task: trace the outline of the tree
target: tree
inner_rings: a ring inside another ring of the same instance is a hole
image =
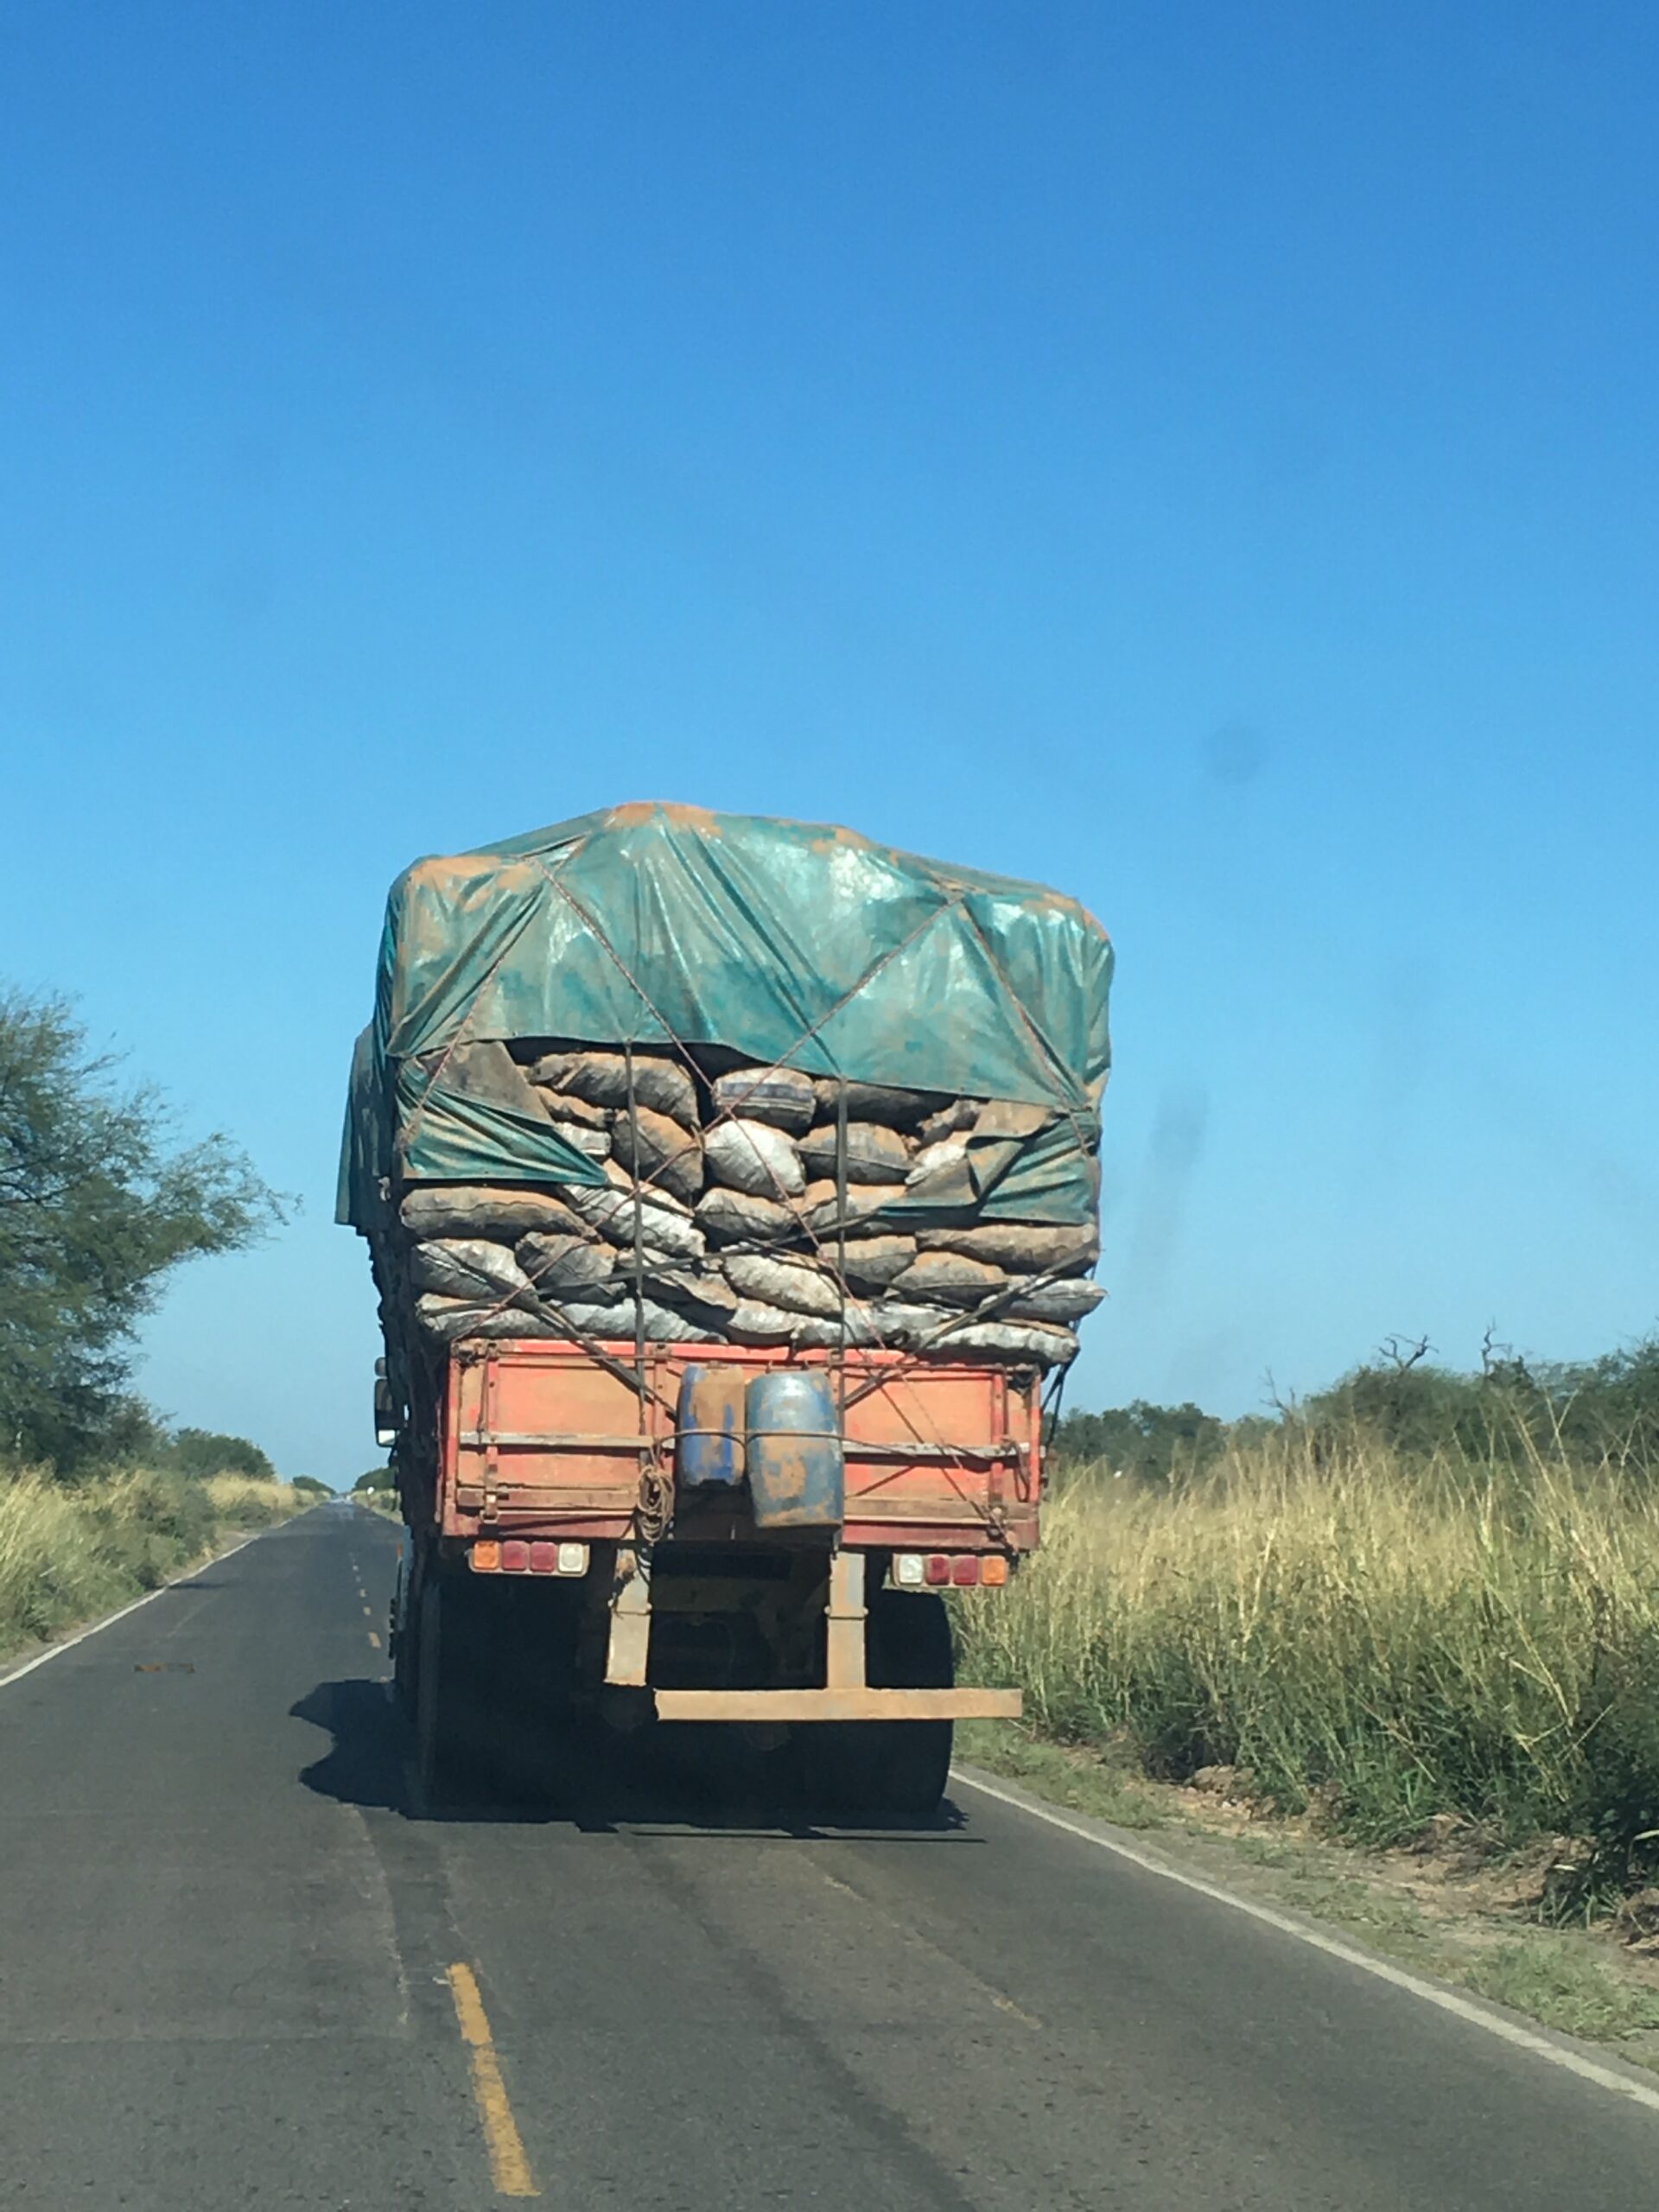
[[[330,1488],[317,1478],[308,1475],[302,1475],[293,1478],[291,1487],[302,1494],[324,1498],[332,1497],[334,1494]]]
[[[0,1449],[53,1463],[66,1472],[143,1427],[147,1417],[129,1392],[135,1330],[175,1268],[189,1258],[237,1250],[254,1243],[286,1213],[239,1149],[217,1134],[195,1145],[176,1145],[171,1109],[152,1085],[121,1086],[111,1058],[93,1052],[67,1000],[0,992]]]
[[[391,1472],[388,1466],[381,1465],[361,1475],[353,1485],[353,1495],[381,1491],[390,1491],[394,1486]]]
[[[1225,1425],[1190,1402],[1171,1408],[1136,1400],[1126,1407],[1094,1413],[1076,1412],[1065,1416],[1058,1424],[1052,1449],[1058,1457],[1077,1464],[1106,1462],[1113,1473],[1120,1471],[1144,1483],[1172,1483],[1199,1471],[1219,1455],[1227,1440]]]
[[[245,1438],[184,1427],[175,1433],[169,1455],[173,1465],[188,1475],[203,1478],[226,1471],[240,1473],[260,1479],[276,1480],[276,1470],[265,1452]]]
[[[1565,1443],[1583,1456],[1595,1460],[1605,1457],[1620,1465],[1659,1468],[1659,1337],[1651,1337],[1590,1362],[1546,1367],[1538,1371],[1537,1387],[1547,1394]]]

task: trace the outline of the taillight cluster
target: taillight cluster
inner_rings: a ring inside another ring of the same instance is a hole
[[[902,1554],[894,1556],[893,1564],[893,1580],[902,1588],[953,1586],[1003,1586],[1008,1580],[1010,1562],[1006,1555],[996,1554]]]
[[[589,1547],[585,1542],[487,1539],[474,1542],[470,1550],[470,1565],[474,1572],[581,1576],[587,1573],[589,1562]]]

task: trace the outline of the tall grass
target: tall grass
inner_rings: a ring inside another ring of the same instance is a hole
[[[35,1471],[0,1471],[0,1655],[151,1590],[208,1553],[228,1531],[270,1525],[293,1511],[299,1501],[285,1485],[231,1473],[202,1480],[134,1469],[68,1486]]]
[[[1232,1449],[1205,1476],[1157,1491],[1114,1479],[1104,1467],[1064,1471],[1046,1516],[1044,1548],[1007,1590],[969,1599],[958,1619],[965,1666],[981,1679],[1020,1682],[1038,1729],[1065,1739],[1108,1744],[1156,1777],[1182,1780],[1208,1764],[1240,1767],[1260,1797],[1285,1810],[1314,1808],[1332,1827],[1379,1844],[1406,1840],[1439,1814],[1483,1824],[1495,1843],[1562,1831],[1590,1840],[1596,1879],[1630,1880],[1659,1866],[1659,1491],[1642,1470],[1580,1466],[1536,1448],[1407,1460],[1358,1433],[1334,1444],[1292,1426]]]

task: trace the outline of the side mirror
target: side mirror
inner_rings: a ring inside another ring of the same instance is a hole
[[[390,1384],[384,1373],[378,1373],[375,1380],[373,1406],[376,1441],[381,1447],[389,1447],[397,1441],[396,1417]]]

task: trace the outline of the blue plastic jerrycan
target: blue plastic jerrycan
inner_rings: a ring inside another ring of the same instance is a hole
[[[745,1471],[745,1395],[751,1370],[734,1365],[693,1363],[684,1369],[679,1395],[676,1442],[676,1484],[681,1491],[734,1492],[741,1484]]]
[[[834,1531],[844,1519],[845,1484],[844,1449],[831,1381],[822,1372],[781,1369],[764,1372],[750,1382],[747,1394],[746,1459],[754,1522],[758,1529]]]

